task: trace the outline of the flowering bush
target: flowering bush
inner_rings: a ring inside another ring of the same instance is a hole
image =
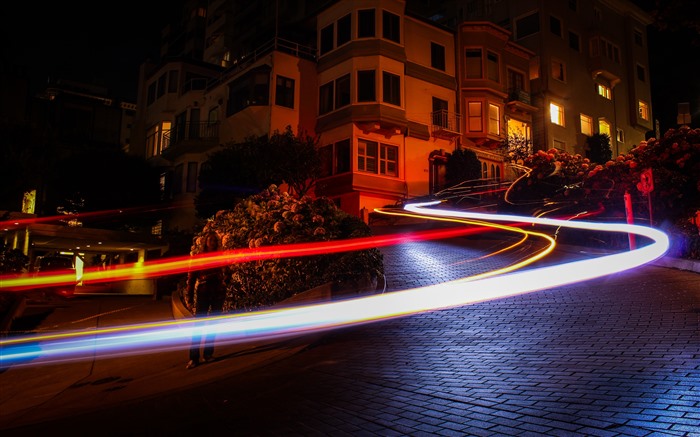
[[[221,237],[222,249],[254,248],[294,243],[326,241],[370,236],[371,232],[368,226],[358,218],[339,210],[328,198],[313,199],[307,196],[296,198],[272,185],[268,189],[245,199],[230,210],[220,210],[196,237],[192,249],[193,255],[201,247],[196,240],[212,229]],[[367,286],[383,275],[383,261],[381,253],[376,248],[358,251],[290,258],[278,258],[234,264],[226,267],[227,310],[251,310],[275,304],[298,293],[328,282],[346,286]]]
[[[669,129],[661,139],[653,139],[641,143],[627,154],[623,154],[604,163],[594,163],[578,155],[571,155],[557,150],[539,151],[527,157],[523,164],[531,169],[529,175],[519,180],[509,191],[511,204],[542,203],[546,200],[559,203],[568,202],[583,206],[599,205],[605,208],[607,217],[618,218],[625,215],[624,195],[630,193],[635,216],[641,219],[652,217],[655,223],[665,226],[670,234],[682,239],[696,241],[696,228],[678,225],[686,222],[700,210],[700,130],[684,126],[678,129]],[[652,170],[654,188],[650,201],[638,187],[642,172]],[[697,244],[685,241],[677,244],[687,256],[698,256]],[[649,215],[648,206],[650,202],[653,209]]]

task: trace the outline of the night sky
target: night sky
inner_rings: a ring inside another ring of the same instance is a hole
[[[10,64],[25,66],[30,73],[35,87],[41,86],[49,77],[75,80],[105,86],[118,97],[135,102],[139,65],[148,58],[154,59],[158,57],[161,30],[170,19],[179,15],[180,1],[155,0],[79,3],[95,5],[82,9],[70,2],[49,2],[41,3],[21,1],[4,3],[0,32],[4,41],[8,41],[0,48],[3,60],[10,59]],[[700,57],[700,47],[691,45],[692,33],[659,31],[650,26],[649,31],[650,63],[649,70],[653,94],[653,116],[660,120],[662,133],[669,128],[676,127],[676,112],[678,102],[690,102],[696,127],[700,119],[700,85],[694,65]],[[653,0],[637,0],[641,7],[652,5]]]

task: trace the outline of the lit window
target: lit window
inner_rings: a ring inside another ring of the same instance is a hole
[[[599,132],[600,134],[604,134],[610,137],[611,131],[610,124],[605,120],[600,118],[599,123]]]
[[[498,135],[500,134],[500,114],[499,107],[493,104],[489,104],[489,127],[488,132],[489,134]]]
[[[597,89],[597,93],[601,96],[609,100],[613,99],[612,98],[612,93],[610,88],[604,85],[600,84],[596,84]]]
[[[648,121],[650,120],[648,104],[643,101],[640,100],[638,103],[639,116],[644,120]]]
[[[618,142],[623,143],[624,143],[625,140],[624,135],[624,131],[621,129],[617,129],[617,134],[616,138]]]
[[[474,132],[482,132],[482,102],[468,102],[468,123],[469,131]]]
[[[588,116],[584,114],[580,114],[580,117],[581,133],[588,136],[594,135],[593,134],[592,117]]]
[[[550,106],[550,121],[555,124],[562,126],[564,126],[564,107],[551,101]]]

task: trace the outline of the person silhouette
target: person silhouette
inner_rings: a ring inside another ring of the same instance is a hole
[[[223,278],[223,268],[215,268],[192,271],[188,272],[187,285],[187,300],[191,305],[195,318],[205,317],[223,312],[223,308],[226,294]],[[186,368],[191,369],[197,367],[200,363],[200,347],[202,360],[206,362],[214,361],[214,334],[203,335],[194,333],[189,353],[189,359]],[[207,253],[214,252],[220,249],[220,240],[216,232],[210,231],[198,239],[201,243],[201,253]],[[202,349],[202,337],[204,338]]]

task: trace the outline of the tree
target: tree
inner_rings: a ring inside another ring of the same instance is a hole
[[[481,164],[474,150],[461,148],[454,151],[447,158],[445,179],[448,187],[453,186],[465,181],[477,179],[481,178]]]
[[[80,151],[57,163],[56,167],[62,170],[54,175],[48,190],[45,210],[47,214],[60,212],[73,213],[125,210],[136,208],[139,213],[134,215],[121,215],[114,213],[100,219],[100,227],[115,229],[131,229],[135,227],[149,227],[155,222],[155,215],[147,214],[143,211],[159,205],[161,195],[159,177],[159,172],[140,157],[129,155],[118,149],[113,148],[93,149]]]
[[[586,142],[588,149],[587,157],[594,163],[602,164],[606,163],[612,159],[612,151],[610,143],[610,138],[607,134],[601,133],[596,133],[586,138]]]
[[[295,136],[290,125],[282,132],[275,130],[270,137],[250,137],[239,143],[229,143],[222,149],[210,155],[203,165],[199,177],[201,192],[196,196],[195,203],[199,218],[208,218],[220,210],[232,208],[243,199],[259,192],[271,184],[278,185],[287,184],[291,193],[298,197],[304,196],[313,185],[320,170],[320,158],[317,148],[317,139],[301,132]]]

